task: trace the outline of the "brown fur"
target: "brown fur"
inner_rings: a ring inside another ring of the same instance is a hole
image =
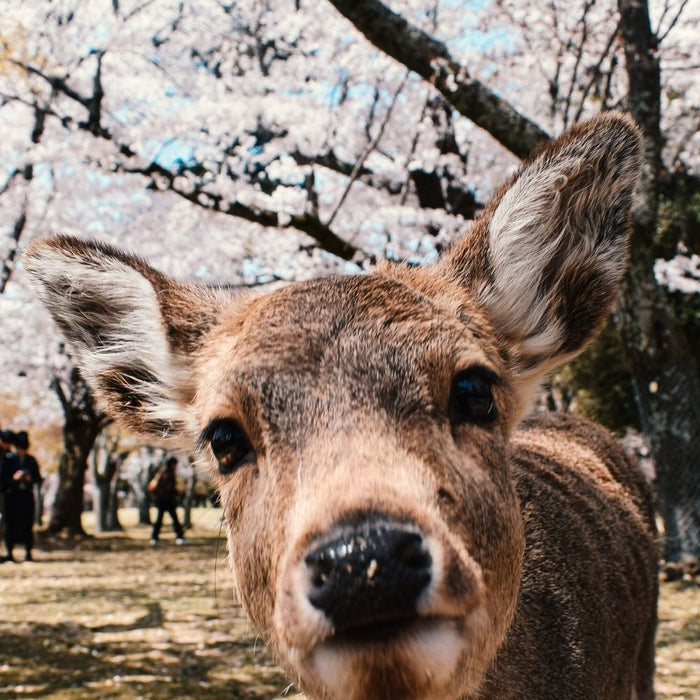
[[[581,351],[605,319],[623,271],[631,200],[640,167],[639,133],[628,118],[610,114],[577,127],[536,155],[497,193],[482,219],[436,266],[414,269],[383,263],[370,275],[335,277],[291,285],[269,294],[233,295],[171,281],[140,260],[106,246],[59,237],[31,244],[24,261],[40,294],[78,352],[86,377],[118,420],[141,433],[191,445],[197,442],[221,491],[232,568],[242,600],[258,630],[299,687],[315,698],[587,698],[594,700],[653,697],[653,651],[657,590],[654,523],[648,488],[640,472],[600,428],[565,416],[533,418],[517,426],[543,373]],[[220,451],[219,470],[209,448]]]

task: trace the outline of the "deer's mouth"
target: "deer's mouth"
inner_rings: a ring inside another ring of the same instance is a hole
[[[315,679],[313,686],[321,685],[328,693],[328,697],[362,699],[385,697],[420,698],[431,697],[435,698],[456,697],[458,692],[445,692],[461,669],[466,647],[459,619],[412,616],[347,627],[334,632],[312,650],[305,664]]]
[[[415,615],[380,620],[356,625],[348,625],[341,629],[336,629],[333,633],[323,644],[333,647],[335,646],[349,648],[354,647],[363,648],[369,645],[387,645],[404,642],[412,637],[439,634],[441,626],[445,625],[456,626],[456,620],[436,617],[423,617]]]

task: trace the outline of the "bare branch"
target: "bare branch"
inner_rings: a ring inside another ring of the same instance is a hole
[[[268,210],[259,209],[242,203],[236,200],[232,201],[227,200],[219,193],[208,192],[204,188],[194,187],[185,189],[178,184],[177,175],[156,163],[152,162],[147,167],[117,166],[122,172],[135,173],[149,177],[157,189],[171,191],[185,199],[201,207],[270,227],[293,228],[305,233],[315,240],[321,248],[345,260],[350,260],[357,256],[366,257],[359,249],[341,238],[315,216],[306,213],[289,215]],[[136,155],[129,149],[126,154],[130,156]],[[158,179],[165,182],[165,186],[158,184]]]
[[[0,196],[6,192],[10,188],[14,181],[16,177],[17,177],[21,174],[21,170],[18,168],[13,168],[8,177],[6,181],[0,188]]]
[[[392,113],[397,100],[404,87],[409,74],[408,70],[395,92],[392,100],[388,107],[381,125],[377,133],[369,142],[355,165],[351,174],[347,185],[336,205],[327,222],[327,226],[331,225],[335,217],[345,201],[355,181],[367,158],[376,147],[383,135]]]
[[[298,165],[318,165],[338,173],[349,177],[354,171],[356,164],[340,160],[332,150],[319,154],[309,155],[297,150],[289,154]],[[403,183],[379,176],[373,171],[362,165],[356,174],[357,178],[375,188],[384,190],[391,194],[397,194],[402,191]]]
[[[676,25],[688,2],[688,0],[682,0],[676,13],[666,29],[661,34],[661,25],[668,9],[670,8],[670,4],[666,5],[658,26],[656,31],[658,43],[661,44]]]
[[[446,46],[407,22],[404,17],[393,12],[378,0],[329,0],[337,10],[353,23],[373,44],[432,84],[457,111],[488,132],[505,147],[519,157],[524,158],[539,144],[550,139],[549,135],[533,122],[518,112],[508,103],[472,77],[466,67],[459,64],[452,58]]]
[[[413,160],[420,136],[420,126],[424,119],[427,112],[430,101],[431,92],[427,90],[426,94],[418,121],[418,126],[415,130],[408,156],[406,160],[408,164]],[[408,196],[411,180],[408,176],[401,191],[401,198],[400,202],[402,206],[404,205]]]
[[[50,388],[53,389],[57,396],[64,412],[66,415],[70,404],[69,403],[62,386],[60,379],[55,375],[51,380],[50,384]]]
[[[585,102],[593,86],[601,73],[602,63],[608,55],[612,47],[620,29],[620,23],[619,20],[610,36],[607,43],[596,64],[592,72],[591,77],[582,94],[579,107],[573,121],[578,122],[581,118]],[[609,87],[607,87],[605,92],[609,91]]]
[[[24,70],[28,73],[39,77],[49,84],[53,89],[65,95],[80,104],[87,109],[89,109],[89,98],[84,97],[70,87],[66,81],[68,77],[51,76],[45,73],[34,66],[11,58],[9,62],[13,65]]]
[[[102,129],[101,124],[101,110],[104,93],[101,80],[102,62],[105,53],[101,51],[97,53],[97,64],[95,74],[93,80],[93,93],[87,105],[89,115],[87,125],[87,129],[94,134],[99,135]]]
[[[5,259],[2,263],[2,267],[0,270],[0,294],[4,293],[7,284],[11,276],[14,267],[13,263],[16,256],[18,242],[26,225],[26,208],[27,202],[25,201],[22,210],[15,221],[10,237],[13,243]]]
[[[573,92],[576,86],[578,73],[584,51],[584,48],[588,38],[588,32],[587,15],[596,0],[585,0],[582,16],[579,22],[581,25],[581,34],[580,41],[577,47],[574,64],[571,76],[568,93],[565,100],[564,111],[564,126],[567,127],[569,123],[569,113],[573,96]]]

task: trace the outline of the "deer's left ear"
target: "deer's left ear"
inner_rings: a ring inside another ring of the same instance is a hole
[[[188,406],[193,394],[192,358],[207,331],[217,320],[222,304],[231,298],[205,288],[175,282],[146,264],[143,260],[106,245],[64,236],[32,241],[22,258],[37,292],[76,353],[81,373],[112,417],[136,433],[178,440],[189,420]]]
[[[516,371],[522,376],[536,377],[581,351],[607,317],[625,268],[633,191],[639,179],[642,157],[641,136],[634,122],[623,114],[609,113],[575,127],[540,151],[498,192],[468,236],[441,261],[438,267],[456,283],[468,287],[471,295],[487,315],[506,345]]]

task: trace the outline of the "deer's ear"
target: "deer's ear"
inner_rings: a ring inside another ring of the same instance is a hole
[[[440,265],[458,283],[466,286],[504,340],[517,370],[524,375],[538,375],[578,353],[591,339],[607,317],[625,269],[632,197],[641,171],[642,151],[640,133],[632,120],[620,114],[607,114],[575,127],[540,151],[498,192],[465,241],[455,247]]]
[[[190,354],[196,351],[204,335],[216,319],[223,300],[208,289],[176,283],[136,258],[105,245],[61,236],[31,242],[22,258],[37,293],[76,352],[83,376],[113,417],[135,432],[167,438],[183,432],[188,421],[187,407],[194,392]]]

